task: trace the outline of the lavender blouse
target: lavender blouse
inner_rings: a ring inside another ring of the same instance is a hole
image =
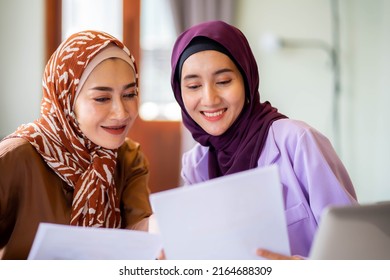
[[[275,164],[279,167],[280,177],[283,187],[285,210],[291,251],[292,255],[308,256],[315,232],[324,208],[330,205],[343,205],[358,204],[354,188],[346,169],[337,155],[328,139],[318,131],[303,122],[289,119],[282,119],[274,122],[270,128],[264,148],[258,161],[259,167]],[[182,176],[185,184],[192,184],[208,180],[208,148],[197,144],[182,156]]]

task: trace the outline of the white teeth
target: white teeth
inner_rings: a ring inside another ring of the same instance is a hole
[[[116,130],[122,129],[124,126],[117,126],[113,127],[104,127],[104,128]]]
[[[220,111],[211,113],[208,112],[204,112],[204,115],[207,117],[216,117],[220,115],[225,111],[223,110]]]

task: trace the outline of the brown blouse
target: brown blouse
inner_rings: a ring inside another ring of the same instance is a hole
[[[2,259],[27,259],[37,229],[40,222],[45,222],[61,224],[69,224],[73,197],[73,193],[69,186],[57,176],[36,151],[30,143],[20,138],[12,138],[0,142],[0,247],[3,251]],[[115,184],[119,198],[122,216],[122,228],[130,228],[143,219],[149,217],[152,213],[149,198],[150,192],[148,186],[149,171],[147,160],[141,151],[139,144],[127,138],[125,143],[119,148],[115,176]]]

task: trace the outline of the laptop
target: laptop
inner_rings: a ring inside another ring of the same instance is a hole
[[[256,248],[265,248],[283,254],[290,254],[287,229],[284,211],[282,189],[277,166],[270,166],[262,168],[257,168],[217,178],[189,186],[181,187],[152,194],[150,198],[158,230],[161,236],[166,259],[185,260],[219,260],[262,259],[256,255]]]
[[[309,259],[318,260],[383,260],[390,260],[390,201],[372,204],[338,207],[330,207],[325,210],[314,239],[312,247],[309,255]]]

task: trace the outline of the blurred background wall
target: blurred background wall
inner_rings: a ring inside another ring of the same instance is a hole
[[[14,131],[18,125],[29,122],[38,117],[40,108],[41,88],[41,82],[44,64],[45,39],[44,28],[44,0],[35,0],[29,1],[17,0],[13,1],[5,0],[0,0],[0,36],[1,40],[0,47],[0,138]]]
[[[258,60],[260,76],[260,94],[263,101],[268,100],[282,112],[293,118],[303,120],[316,128],[327,136],[335,146],[339,155],[347,168],[355,185],[360,202],[370,202],[390,200],[390,148],[388,142],[390,138],[390,111],[388,107],[390,103],[390,18],[390,2],[386,0],[338,0],[339,23],[338,52],[340,87],[339,96],[335,104],[334,78],[331,51],[335,43],[332,12],[332,0],[236,0],[233,7],[232,22],[244,32],[248,39]],[[0,0],[0,34],[1,38],[0,53],[1,68],[0,79],[0,138],[14,131],[18,125],[32,121],[39,116],[39,107],[41,95],[41,78],[45,62],[45,0]],[[193,145],[190,138],[184,131],[182,135],[183,151]],[[280,39],[298,43],[292,47],[282,47]],[[337,116],[337,127],[335,127],[335,111]],[[200,5],[203,1],[194,1]],[[169,167],[169,157],[166,161]]]

